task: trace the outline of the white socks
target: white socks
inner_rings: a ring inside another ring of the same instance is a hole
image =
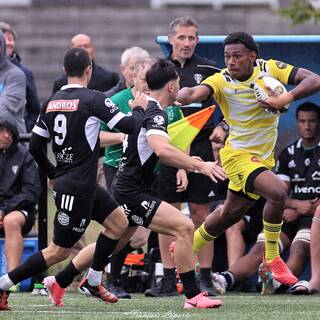
[[[87,276],[87,278],[89,285],[93,286],[97,286],[101,284],[102,280],[102,276],[103,272],[101,271],[96,271],[91,268],[90,267]]]
[[[11,286],[15,285],[14,284],[10,279],[8,275],[9,274],[6,274],[1,277],[0,278],[0,288],[3,290],[8,290]]]

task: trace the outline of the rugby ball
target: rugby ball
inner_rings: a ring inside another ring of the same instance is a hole
[[[279,95],[287,92],[287,91],[284,85],[278,80],[272,77],[268,76],[260,76],[256,81],[254,85],[254,92],[257,100],[259,99],[264,100],[271,96],[270,95],[268,89],[266,88],[270,88],[277,95]],[[283,108],[279,110],[271,111],[268,109],[264,109],[268,112],[271,112],[277,114],[281,114],[287,112],[290,106],[290,104],[286,104]]]

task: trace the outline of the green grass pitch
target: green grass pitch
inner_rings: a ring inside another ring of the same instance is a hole
[[[116,304],[105,304],[93,298],[87,298],[77,293],[71,292],[67,292],[65,299],[65,308],[58,308],[50,305],[47,297],[35,297],[30,295],[30,293],[21,293],[11,294],[9,301],[13,311],[4,312],[0,312],[0,319],[11,320],[63,320],[67,319],[74,320],[83,319],[90,320],[107,319],[118,320],[135,319],[194,320],[222,320],[229,319],[244,320],[251,319],[266,320],[275,319],[279,320],[296,319],[302,320],[313,319],[320,319],[320,295],[308,296],[276,295],[263,297],[258,294],[229,293],[221,297],[224,302],[224,306],[218,309],[201,310],[197,309],[189,310],[184,310],[182,306],[184,299],[183,297],[163,298],[146,298],[140,294],[134,294],[132,300],[121,300]]]

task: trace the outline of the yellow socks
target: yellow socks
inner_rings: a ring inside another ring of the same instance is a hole
[[[193,249],[196,255],[202,247],[203,247],[209,242],[216,238],[216,237],[209,234],[205,229],[204,222],[195,232],[194,234]]]
[[[264,231],[265,241],[265,258],[267,262],[268,262],[279,256],[279,241],[282,223],[282,222],[278,224],[270,223],[263,220]]]

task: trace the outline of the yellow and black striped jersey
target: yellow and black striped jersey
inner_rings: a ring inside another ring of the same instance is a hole
[[[242,150],[259,156],[264,159],[269,158],[273,153],[277,137],[277,129],[279,116],[265,111],[257,102],[253,89],[255,81],[261,76],[270,76],[277,79],[284,84],[288,84],[290,75],[294,67],[291,65],[275,60],[269,60],[257,59],[252,76],[247,80],[242,82],[232,78],[226,68],[204,80],[201,84],[208,86],[213,90],[213,96],[219,105],[227,122],[230,126],[230,133],[225,146],[237,150]]]

